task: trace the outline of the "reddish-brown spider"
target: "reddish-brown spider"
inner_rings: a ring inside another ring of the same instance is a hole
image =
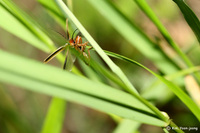
[[[75,40],[73,37],[75,33],[77,30],[77,29],[74,31],[71,38],[70,37],[68,29],[68,19],[66,19],[66,28],[68,43],[67,43],[64,45],[60,47],[46,58],[44,61],[44,63],[47,63],[52,59],[59,53],[63,51],[64,49],[68,48],[67,51],[65,61],[63,67],[63,69],[66,69],[66,65],[70,70],[73,65],[74,60],[75,62],[75,57],[72,56],[69,50],[69,45],[70,47],[70,48],[74,48],[86,58],[88,58],[90,61],[90,52],[89,50],[93,48],[91,47],[87,49],[88,56],[85,51],[86,50],[86,46],[90,46],[88,44],[88,42],[84,42],[83,44],[82,39],[82,37],[78,35],[75,38]]]

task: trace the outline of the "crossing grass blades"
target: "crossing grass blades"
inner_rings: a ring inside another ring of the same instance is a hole
[[[83,59],[86,64],[89,64],[90,58],[90,49],[92,49],[92,46],[88,45],[89,42],[82,42],[82,37],[78,34],[74,37],[75,32],[79,29],[76,29],[73,33],[71,37],[70,37],[68,29],[68,19],[66,19],[66,27],[67,43],[64,45],[60,47],[47,57],[44,61],[44,63],[47,63],[52,59],[59,53],[66,49],[67,49],[66,55],[63,67],[64,71],[66,68],[66,70],[71,71],[71,70],[76,59],[76,57],[75,55],[79,56],[82,60]],[[86,48],[86,46],[89,46],[89,48]],[[87,49],[87,54],[86,52]]]

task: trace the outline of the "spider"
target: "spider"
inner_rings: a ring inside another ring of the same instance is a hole
[[[66,69],[66,67],[70,68],[67,70],[71,70],[72,67],[75,60],[75,57],[72,55],[71,54],[69,50],[69,46],[71,48],[74,48],[85,57],[90,59],[90,49],[94,48],[92,46],[89,48],[87,50],[88,56],[85,51],[86,50],[86,46],[91,46],[87,44],[90,42],[84,42],[83,44],[82,39],[82,38],[78,33],[73,39],[75,32],[79,29],[76,29],[73,33],[71,39],[70,37],[68,29],[68,19],[66,19],[66,27],[67,41],[69,42],[64,45],[60,47],[47,57],[44,61],[44,63],[47,63],[52,59],[59,53],[66,49],[67,47],[67,50],[66,57],[64,62],[63,69]]]

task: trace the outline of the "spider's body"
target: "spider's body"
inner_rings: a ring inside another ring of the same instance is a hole
[[[73,33],[71,38],[68,31],[68,20],[66,20],[66,24],[67,34],[68,43],[67,43],[64,45],[60,47],[54,52],[47,57],[44,61],[44,63],[47,63],[48,62],[53,58],[59,53],[65,49],[66,49],[69,44],[71,48],[74,48],[79,52],[85,57],[89,58],[90,60],[90,52],[89,50],[93,48],[91,47],[87,49],[88,56],[85,51],[86,47],[86,46],[90,46],[88,44],[88,42],[86,42],[82,43],[82,37],[78,35],[74,38],[76,39],[73,39],[74,34],[76,31],[76,29]],[[66,69],[66,65],[68,58],[68,57],[72,57],[70,56],[69,55],[69,51],[67,51],[67,52],[64,64],[63,69]],[[74,64],[72,63],[76,60],[75,59],[71,59],[73,60],[69,60],[73,62],[69,64]]]

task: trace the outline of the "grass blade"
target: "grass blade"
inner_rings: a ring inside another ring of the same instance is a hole
[[[13,3],[9,0],[3,0],[1,3],[2,7],[7,10],[10,14],[12,14],[15,19],[19,22],[24,25],[24,27],[30,31],[30,32],[44,43],[50,48],[54,48],[53,45],[53,43],[46,35],[42,30],[37,27],[39,26],[35,24],[31,18],[20,9]],[[10,23],[11,23],[10,25],[12,24],[12,20]],[[14,29],[17,28],[16,26]],[[8,22],[10,21],[5,21]],[[1,19],[3,19],[2,17]]]
[[[159,101],[159,103],[163,103],[162,104],[167,102],[172,96],[173,98],[173,95],[171,91],[165,87],[163,86],[162,81],[161,82],[158,78],[157,80],[153,82],[150,86],[144,89],[140,94],[146,99],[152,99],[156,101]],[[185,83],[179,82],[178,78],[179,79],[180,79],[185,76],[191,74],[195,72],[199,72],[200,70],[200,66],[195,66],[197,67],[188,68],[180,71],[173,74],[164,76],[164,78],[165,78],[170,81],[175,83],[176,84],[180,86],[181,86]],[[164,92],[166,93],[163,93]]]
[[[9,9],[9,8],[4,5],[5,4],[0,3],[0,15],[1,13],[0,22],[0,27],[1,27],[11,33],[25,41],[31,44],[35,47],[46,52],[48,52],[50,51],[48,47],[37,37],[20,21],[19,20]]]
[[[189,108],[199,121],[200,121],[200,110],[198,106],[193,102],[195,101],[192,101],[190,97],[176,85],[171,82],[167,80],[161,76],[155,73],[146,67],[139,63],[133,60],[118,54],[107,51],[105,51],[109,56],[117,58],[137,65],[148,71],[155,76],[164,83],[167,87],[171,89],[176,96]]]
[[[60,133],[63,125],[64,117],[65,119],[66,107],[66,101],[62,99],[54,97],[51,101],[50,106],[48,110],[48,113],[45,119],[45,120],[41,133]]]
[[[167,30],[160,21],[157,17],[153,11],[149,6],[145,0],[134,0],[137,4],[144,12],[149,18],[156,26],[165,39],[174,49],[184,61],[187,65],[189,67],[194,67],[193,63],[189,60],[189,59],[180,49],[176,43],[175,43]],[[195,75],[200,82],[200,75],[197,73],[195,73]]]
[[[196,15],[195,14],[188,6],[184,1],[185,0],[173,0],[177,5],[181,11],[184,16],[185,19],[188,24],[193,31],[197,38],[197,39],[199,42],[200,44],[200,22]]]
[[[55,51],[55,47],[53,43],[49,37],[41,30],[34,20],[31,19],[26,13],[21,10],[13,3],[9,0],[2,0],[0,3],[0,15],[1,13],[0,22],[0,27],[1,27],[11,33],[25,41],[37,48],[45,52]],[[58,55],[57,57],[59,61],[63,62],[64,61],[64,57],[62,55]]]
[[[64,23],[66,22],[64,17],[56,5],[54,0],[47,0],[49,1],[45,0],[37,0],[50,14],[51,15],[52,15],[54,19],[56,19],[63,28],[65,28],[66,24]]]
[[[108,113],[112,113],[122,117],[146,123],[164,127],[169,124],[159,119],[154,112],[149,109],[149,108],[136,98],[135,99],[132,95],[97,82],[91,81],[87,79],[59,69],[51,66],[46,65],[27,59],[1,51],[0,52],[0,56],[2,59],[0,65],[0,79],[1,81],[20,86],[26,89],[37,92],[46,94],[52,96],[58,97],[63,99],[67,99],[71,101],[80,103],[92,108]],[[17,64],[14,62],[18,62]]]

